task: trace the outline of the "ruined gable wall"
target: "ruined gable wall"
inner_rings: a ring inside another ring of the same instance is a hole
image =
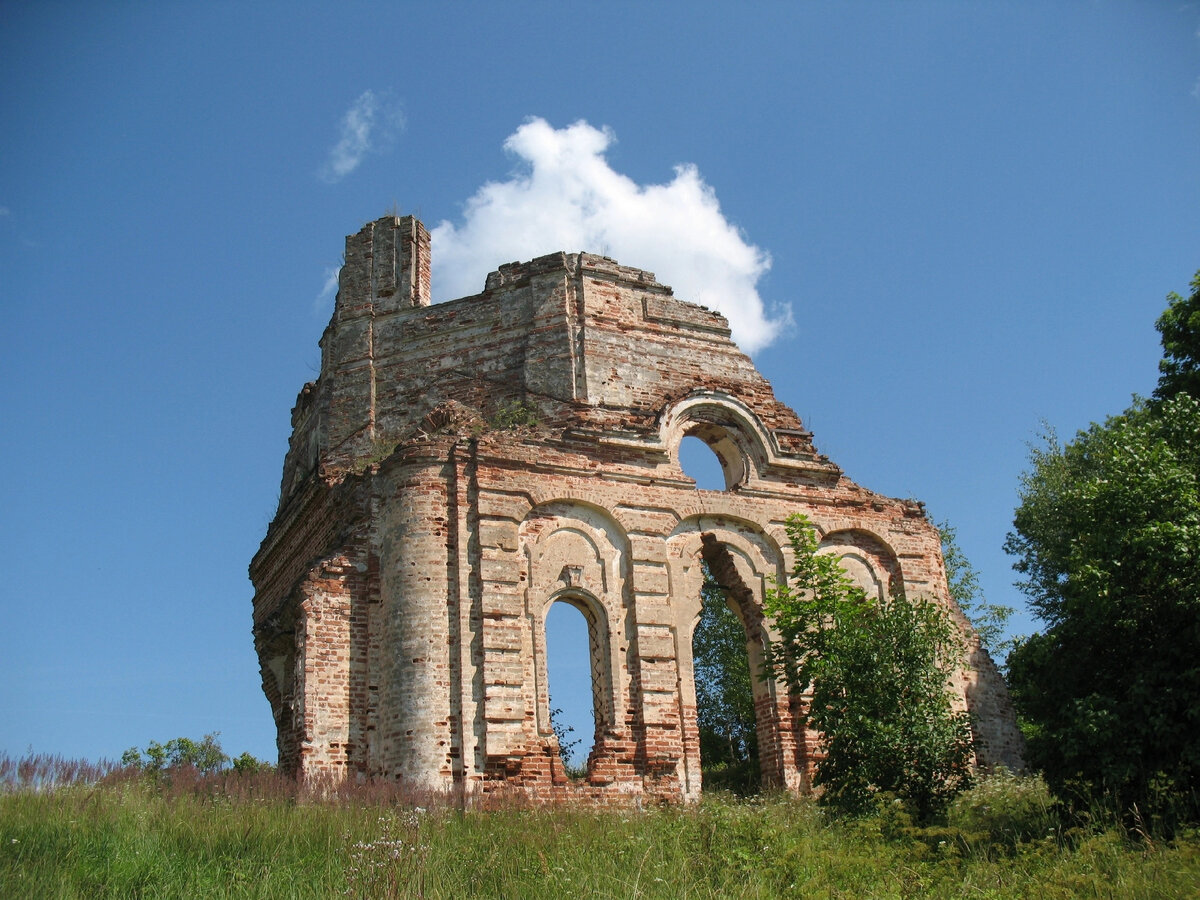
[[[280,753],[302,771],[361,772],[432,786],[474,782],[598,799],[636,795],[695,796],[700,784],[690,660],[702,558],[724,566],[739,579],[744,614],[752,619],[768,580],[791,569],[783,524],[790,513],[806,512],[830,542],[859,558],[866,577],[884,585],[899,574],[911,591],[927,592],[950,607],[937,533],[916,503],[882,497],[853,483],[816,452],[800,421],[731,341],[722,316],[675,299],[650,275],[589,254],[555,254],[492,273],[483,294],[432,307],[379,300],[377,262],[361,252],[365,231],[348,239],[347,266],[333,321],[322,340],[323,373],[298,402],[280,512],[254,562],[256,629],[267,692],[280,724]],[[555,599],[586,609],[594,628],[598,727],[586,782],[567,783],[549,724],[544,667],[544,615]],[[755,696],[768,783],[802,789],[814,759],[817,738],[797,726],[794,702],[779,685],[765,684]],[[983,666],[959,679],[962,703],[984,712],[989,736],[976,743],[999,762],[1020,758],[1002,686]],[[705,439],[726,460],[731,490],[700,492],[678,466],[677,446],[686,433]],[[511,430],[489,427],[483,419],[518,398],[534,404],[539,422]],[[277,674],[290,635],[292,681]],[[374,226],[403,230],[398,219]]]
[[[493,273],[483,294],[431,307],[396,300],[399,288],[381,301],[378,284],[404,283],[371,256],[384,232],[424,233],[417,222],[385,219],[349,238],[334,317],[322,340],[322,375],[302,391],[293,414],[293,434],[282,490],[285,499],[309,472],[348,470],[401,438],[435,406],[451,398],[491,416],[504,404],[523,399],[537,406],[541,420],[615,429],[651,429],[665,401],[704,385],[718,386],[754,407],[769,428],[780,430],[780,444],[811,455],[811,441],[790,409],[780,403],[748,358],[730,341],[727,322],[718,314],[677,300],[649,274],[590,254],[554,254]],[[405,269],[402,257],[392,268]],[[408,245],[395,239],[387,247]]]

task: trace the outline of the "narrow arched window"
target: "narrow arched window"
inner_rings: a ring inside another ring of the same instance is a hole
[[[594,617],[589,615],[582,603],[568,598],[552,602],[545,616],[547,684],[550,718],[566,771],[574,778],[586,773],[587,763],[602,727],[604,690],[602,641]]]

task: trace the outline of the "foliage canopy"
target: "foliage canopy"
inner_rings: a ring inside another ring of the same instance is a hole
[[[167,770],[191,766],[204,775],[220,771],[230,760],[221,747],[216,733],[206,734],[199,742],[186,737],[172,739],[163,744],[152,740],[143,752],[136,747],[132,747],[125,751],[122,757],[122,763],[152,774]]]
[[[941,546],[951,597],[970,621],[984,646],[1005,655],[1013,644],[1005,638],[1008,622],[1013,612],[1011,607],[986,602],[979,580],[979,576],[958,544],[956,528],[947,522],[936,523],[941,539]]]
[[[164,744],[152,740],[143,751],[135,746],[126,750],[120,759],[123,765],[155,777],[162,773],[168,773],[182,769],[191,768],[203,775],[210,775],[222,771],[231,763],[234,772],[240,775],[248,775],[273,772],[275,768],[271,763],[259,760],[246,751],[233,760],[225,753],[218,739],[219,732],[206,734],[199,742],[185,736],[169,740]]]
[[[1138,809],[1162,816],[1168,829],[1177,819],[1200,819],[1200,272],[1196,273],[1188,300],[1172,293],[1157,324],[1164,350],[1155,397],[1082,432],[1063,446],[1051,434],[1043,447],[1034,449],[1006,549],[1018,558],[1014,567],[1027,577],[1022,586],[1047,630],[1022,642],[1009,657],[1009,680],[1027,732],[1030,762],[1043,768],[1054,791],[1067,797],[1108,792],[1125,811]]]
[[[779,638],[770,642],[766,655],[768,671],[785,680],[791,692],[808,694],[806,722],[822,733],[826,758],[819,762],[814,783],[824,788],[821,802],[854,815],[871,810],[876,794],[887,792],[904,801],[920,819],[929,819],[970,783],[971,736],[967,714],[952,709],[947,681],[961,653],[959,638],[944,609],[924,598],[910,599],[899,589],[888,599],[879,602],[851,583],[834,556],[818,553],[817,536],[805,516],[797,514],[788,518],[787,529],[795,560],[789,584],[777,584],[767,592],[765,611],[773,620]]]
[[[693,658],[697,705],[697,718],[705,788],[722,787],[744,794],[756,790],[760,780],[753,687],[744,626],[729,606],[725,591],[705,565],[701,615],[693,634]]]
[[[1200,401],[1185,392],[1151,405],[1140,401],[1124,413],[1092,426],[1063,446],[1051,435],[1045,446],[1032,450],[1032,468],[1022,478],[1021,501],[1005,546],[1025,580],[1021,585],[1046,630],[1021,642],[1008,658],[1009,678],[1016,704],[1026,723],[1030,762],[1042,769],[1057,793],[1111,791],[1124,808],[1155,806],[1169,793],[1187,816],[1199,813],[1200,771]]]
[[[1160,378],[1153,396],[1160,400],[1167,399],[1182,391],[1200,399],[1200,270],[1191,281],[1192,294],[1186,299],[1173,292],[1167,296],[1168,306],[1156,323],[1164,350],[1164,358],[1159,362]]]

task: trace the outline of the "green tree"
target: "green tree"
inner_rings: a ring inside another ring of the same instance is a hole
[[[1051,435],[1044,446],[1032,450],[1031,469],[1022,478],[1019,506],[1005,547],[1026,579],[1021,585],[1046,630],[1019,643],[1008,658],[1010,685],[1028,737],[1028,761],[1044,770],[1048,782],[1059,795],[1110,793],[1124,808],[1156,806],[1170,793],[1175,812],[1195,817],[1200,807],[1200,401],[1184,392],[1153,404],[1138,402],[1124,413],[1083,431],[1063,446]]]
[[[941,539],[941,547],[946,569],[950,595],[971,622],[983,645],[1003,656],[1011,649],[1013,642],[1005,639],[1008,622],[1013,612],[1011,607],[986,602],[977,572],[972,566],[957,542],[957,529],[948,522],[944,521],[937,524]]]
[[[1200,399],[1200,270],[1191,281],[1192,294],[1186,299],[1173,292],[1167,296],[1168,306],[1156,323],[1164,350],[1164,358],[1159,362],[1160,376],[1154,395],[1157,400],[1169,399],[1182,391]]]
[[[272,774],[276,772],[276,766],[268,761],[258,759],[248,752],[243,752],[239,757],[232,759],[232,770],[239,775]]]
[[[221,771],[231,760],[224,752],[217,738],[219,733],[209,733],[198,742],[185,737],[169,740],[165,745],[151,740],[144,753],[136,747],[129,748],[122,754],[122,763],[150,774],[190,767],[203,774],[210,774]]]
[[[701,615],[693,634],[693,659],[702,768],[705,788],[727,788],[740,793],[754,792],[760,783],[753,683],[746,646],[747,640],[743,625],[728,605],[725,591],[705,565]]]
[[[834,556],[817,553],[818,540],[805,516],[792,515],[786,526],[796,562],[788,583],[768,590],[765,607],[780,637],[768,645],[767,670],[786,681],[791,692],[809,694],[806,722],[821,733],[826,757],[818,765],[814,783],[825,788],[820,801],[842,811],[855,814],[872,809],[876,794],[888,792],[903,800],[918,818],[926,821],[970,783],[971,736],[967,715],[952,708],[948,682],[961,655],[960,637],[943,608],[924,598],[908,599],[901,590],[883,603],[872,599],[850,582]]]

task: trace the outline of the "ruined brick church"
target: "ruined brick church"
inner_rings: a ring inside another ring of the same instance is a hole
[[[755,667],[771,625],[761,614],[764,589],[792,568],[783,522],[792,512],[805,512],[856,583],[881,596],[895,583],[945,603],[962,629],[968,659],[954,683],[957,701],[972,713],[977,762],[1019,767],[1021,747],[1003,681],[949,595],[938,532],[917,502],[883,497],[855,484],[814,448],[812,436],[733,342],[723,316],[677,298],[651,274],[590,253],[559,253],[499,267],[477,295],[430,306],[430,237],[414,217],[384,217],[348,238],[335,309],[321,340],[321,371],[297,398],[277,513],[251,565],[255,643],[277,728],[280,766],[292,774],[392,778],[419,787],[518,788],[540,796],[696,798],[702,786],[691,649],[705,562],[727,588]],[[568,779],[560,760],[548,701],[545,620],[557,601],[575,606],[589,625],[595,732],[583,779]],[[819,748],[783,684],[758,680],[754,687],[763,784],[805,790]],[[690,435],[705,441],[722,464],[725,490],[700,490],[679,464],[679,443]]]

